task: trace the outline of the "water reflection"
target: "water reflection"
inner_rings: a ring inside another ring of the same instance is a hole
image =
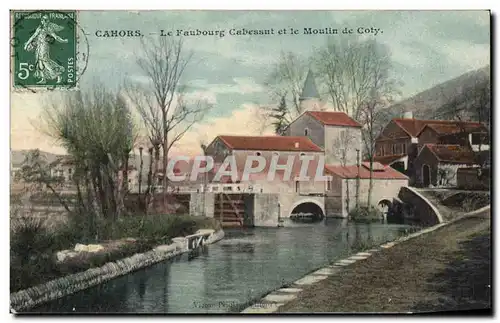
[[[214,245],[206,246],[196,252],[173,259],[116,279],[101,285],[49,303],[33,310],[35,312],[72,312],[74,307],[76,312],[106,312],[195,313],[217,313],[237,311],[250,300],[258,298],[267,292],[293,282],[308,272],[326,264],[342,258],[357,250],[367,248],[397,237],[409,227],[379,223],[363,224],[356,224],[341,220],[326,219],[320,223],[296,225],[291,227],[277,228],[262,228],[227,231],[225,239]]]

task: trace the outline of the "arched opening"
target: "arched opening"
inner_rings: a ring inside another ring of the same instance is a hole
[[[424,187],[428,187],[430,184],[430,167],[426,164],[425,163],[422,167],[422,182]]]
[[[379,201],[377,205],[378,209],[385,215],[387,215],[392,205],[392,203],[391,201],[387,199],[382,199],[384,200]]]
[[[296,206],[292,211],[290,217],[291,220],[299,222],[318,222],[323,220],[324,216],[323,212],[320,206],[312,202],[305,202]]]

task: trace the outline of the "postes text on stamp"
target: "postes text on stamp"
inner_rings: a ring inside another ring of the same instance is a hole
[[[30,89],[49,88],[56,89],[60,88],[69,89],[77,86],[77,34],[76,11],[12,11],[12,64],[11,69],[14,89]]]

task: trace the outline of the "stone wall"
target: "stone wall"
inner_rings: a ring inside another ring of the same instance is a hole
[[[159,246],[152,250],[141,254],[136,254],[130,257],[114,262],[108,263],[101,267],[92,268],[85,271],[56,279],[49,282],[10,294],[10,306],[15,312],[23,311],[49,301],[60,298],[91,287],[165,260],[189,251],[189,245],[186,241],[185,237],[173,238],[174,244]],[[209,244],[214,243],[220,240],[224,237],[224,232],[221,230],[214,232],[214,230],[202,229],[197,232],[197,234],[207,236],[204,244]]]
[[[214,207],[215,193],[207,192],[203,193],[193,192],[190,195],[190,203],[189,214],[193,216],[197,216],[214,217]]]
[[[300,116],[292,122],[285,132],[285,136],[305,136],[305,129],[308,129],[308,137],[318,146],[322,148],[324,147],[324,141],[325,137],[324,126],[317,120],[309,115],[310,114],[305,113]]]
[[[279,194],[270,194],[262,193],[260,194],[255,194],[254,199],[254,213],[253,222],[255,226],[273,227],[277,227],[279,222],[279,215],[280,211],[279,200]]]
[[[438,210],[428,199],[418,192],[413,188],[407,187],[402,187],[398,195],[399,199],[406,204],[410,205],[413,212],[412,216],[420,223],[425,226],[430,226],[444,222],[442,216]]]
[[[402,179],[373,179],[373,186],[371,200],[371,206],[377,207],[380,201],[384,200],[388,200],[392,202],[393,199],[398,196],[401,188],[408,186],[408,179],[400,180]],[[341,216],[346,218],[348,214],[347,209],[352,210],[356,208],[356,191],[357,183],[356,179],[351,179],[347,180],[344,180],[343,187],[342,211]],[[368,205],[369,179],[360,179],[359,200],[360,205]],[[348,206],[346,200],[347,192],[347,181],[349,181],[349,204]]]
[[[482,170],[483,174],[482,173],[480,178],[478,175],[478,168],[458,168],[457,173],[457,187],[465,189],[490,189],[490,181],[491,175],[489,170],[487,169]]]
[[[326,196],[325,199],[325,216],[328,217],[342,217],[342,207],[343,205],[341,196]]]
[[[361,128],[330,126],[325,126],[325,157],[327,165],[338,165],[342,164],[341,155],[339,152],[342,148],[346,150],[346,160],[344,161],[346,165],[355,165],[357,160],[357,154],[356,149],[360,149],[360,159],[363,155],[363,146]]]

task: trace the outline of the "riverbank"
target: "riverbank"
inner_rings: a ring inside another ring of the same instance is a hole
[[[341,262],[320,273],[322,278],[310,284],[294,285],[278,294],[267,298],[273,302],[258,304],[262,308],[283,313],[290,312],[410,312],[449,311],[479,309],[491,309],[491,294],[490,249],[491,243],[490,210],[488,209],[473,215],[469,215],[447,225],[440,225],[436,230],[413,238],[398,244],[387,244],[379,250],[370,250],[367,254],[360,253],[355,261]],[[275,303],[285,303],[281,307]]]
[[[174,242],[167,245],[161,245],[147,252],[135,254],[133,256],[118,260],[114,262],[108,262],[104,266],[92,268],[86,271],[63,277],[10,294],[11,307],[15,312],[24,311],[41,304],[91,287],[130,273],[147,267],[157,263],[191,251],[197,248],[198,246],[212,244],[224,238],[224,231],[221,229],[217,231],[212,229],[200,229],[195,234],[184,237],[173,238]]]

